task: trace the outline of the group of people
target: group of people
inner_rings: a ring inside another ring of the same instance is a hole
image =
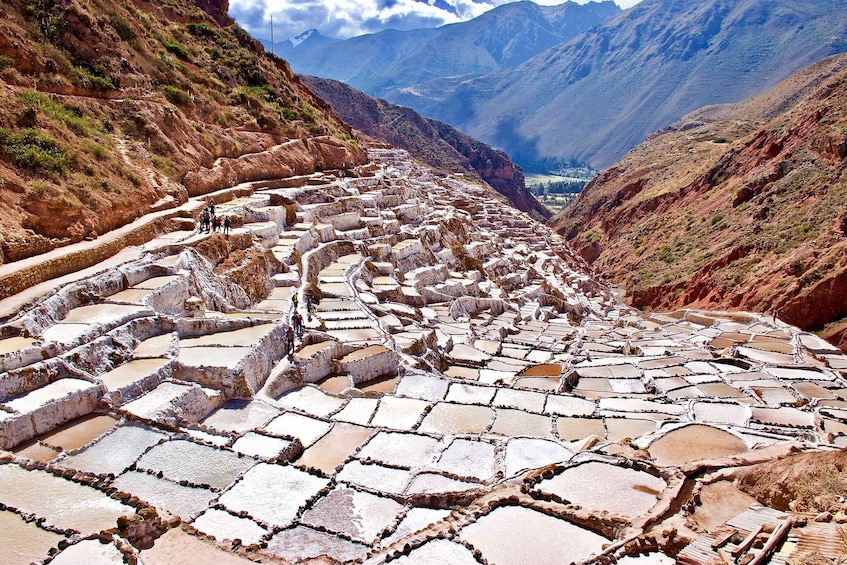
[[[297,287],[292,287],[291,305],[290,309],[289,322],[286,330],[284,348],[287,352],[289,361],[293,359],[293,354],[295,342],[295,338],[302,339],[304,329],[303,318],[299,311],[299,295]],[[314,302],[310,294],[304,293],[307,319],[311,323],[314,308]]]
[[[207,233],[221,231],[226,235],[230,233],[231,223],[229,216],[222,218],[216,215],[214,200],[210,200],[209,205],[203,208],[198,221],[199,226],[198,231],[202,233]]]

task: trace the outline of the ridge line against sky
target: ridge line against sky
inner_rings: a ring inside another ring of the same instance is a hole
[[[389,29],[406,30],[422,28],[432,28],[447,24],[470,20],[500,5],[510,2],[507,0],[230,0],[229,15],[253,36],[262,39],[270,39],[270,21],[273,17],[274,40],[279,43],[311,29],[317,29],[322,35],[342,39]],[[614,0],[617,5],[626,10],[642,0]],[[560,5],[564,0],[534,0],[538,5]],[[579,4],[586,4],[589,0],[574,0]]]

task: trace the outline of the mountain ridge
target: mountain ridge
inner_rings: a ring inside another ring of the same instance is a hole
[[[841,320],[847,313],[847,186],[844,181],[847,165],[847,54],[840,54],[805,67],[769,91],[742,103],[699,109],[629,152],[622,160],[589,183],[571,207],[549,221],[598,271],[625,289],[627,301],[637,307],[655,309],[698,307],[777,311],[780,318],[805,329],[825,329],[825,335],[843,348],[847,345]]]
[[[755,0],[735,1],[647,0],[568,41],[539,54],[512,69],[475,77],[450,78],[384,93],[386,100],[414,108],[423,114],[448,123],[508,153],[519,163],[545,156],[576,158],[598,167],[607,167],[650,133],[673,122],[686,113],[709,103],[738,101],[758,93],[800,68],[830,54],[847,50],[847,17],[842,4],[833,0],[761,3]]]
[[[286,52],[289,63],[299,73],[342,81],[373,96],[380,96],[390,89],[408,87],[436,78],[457,75],[475,75],[514,66],[539,52],[574,36],[578,33],[621,11],[611,0],[580,5],[570,1],[557,6],[541,6],[525,0],[499,6],[469,21],[432,28],[407,31],[387,30],[321,46],[311,50],[297,49]]]

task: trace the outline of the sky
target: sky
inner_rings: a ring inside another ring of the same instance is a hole
[[[511,0],[230,0],[229,15],[256,38],[270,39],[270,21],[273,17],[274,39],[277,43],[296,36],[309,29],[317,29],[322,35],[342,39],[389,29],[404,30],[433,27],[468,20]],[[614,0],[621,8],[629,8],[641,0]],[[565,0],[534,0],[537,4],[546,5],[562,4]],[[589,0],[574,0],[582,5]]]

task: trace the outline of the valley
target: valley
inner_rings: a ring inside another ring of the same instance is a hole
[[[383,90],[444,100],[443,112],[496,129],[487,144],[450,125],[330,80],[300,75],[230,18],[227,0],[9,0],[0,14],[0,563],[371,565],[679,564],[835,564],[847,559],[847,412],[846,273],[847,55],[828,56],[840,45],[844,10],[824,14],[831,1],[646,0],[624,13],[612,2],[541,7],[527,2],[504,5],[466,23],[416,33],[386,32],[347,43],[305,33],[288,51],[347,49],[347,69]],[[528,185],[537,179],[554,198],[564,176],[525,177],[519,159],[534,171],[558,172],[568,163],[589,183],[553,218]],[[768,62],[752,71],[737,54],[739,28]],[[410,84],[390,82],[398,66]],[[624,89],[631,104],[609,103]]]

